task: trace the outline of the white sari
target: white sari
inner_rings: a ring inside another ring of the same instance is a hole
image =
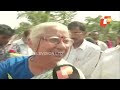
[[[30,79],[53,79],[53,74],[52,76],[53,70],[54,69],[49,69],[51,70],[48,70],[39,75],[33,77]],[[62,59],[62,60],[57,63],[57,65],[58,65],[71,64],[66,61]],[[80,77],[81,79],[85,79],[85,78],[82,72],[78,69],[79,73],[80,73]]]

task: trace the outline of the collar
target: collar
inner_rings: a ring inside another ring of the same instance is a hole
[[[84,50],[85,49],[87,44],[88,44],[86,40],[84,39],[82,44],[77,48],[76,49],[79,49]],[[74,49],[73,45],[71,49],[75,50],[75,48]]]
[[[82,44],[77,48],[79,48],[83,50],[86,48],[87,43],[88,42],[84,39]]]

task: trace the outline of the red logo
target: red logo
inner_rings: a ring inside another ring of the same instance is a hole
[[[106,27],[107,24],[110,24],[111,20],[112,22],[111,16],[104,16],[104,18],[100,19],[100,26],[102,27]]]

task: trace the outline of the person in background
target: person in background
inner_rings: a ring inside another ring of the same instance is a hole
[[[107,43],[103,43],[105,42],[99,40],[99,32],[97,31],[92,31],[90,35],[94,40],[97,46],[98,45],[101,49],[103,51],[109,48],[107,46],[106,44]]]
[[[34,77],[39,75],[39,79],[52,79],[52,72],[53,68],[57,65],[61,63],[62,65],[67,63],[63,58],[66,54],[68,51],[68,50],[73,43],[73,41],[70,37],[70,34],[67,27],[64,25],[60,23],[54,22],[46,22],[35,26],[30,30],[32,30],[28,39],[29,46],[30,46],[35,53],[35,55],[28,56],[24,56],[11,58],[8,59],[3,62],[0,63],[0,79],[6,79],[8,78],[8,74],[12,79],[30,79]],[[83,79],[84,79],[84,76],[82,72],[80,74],[80,78]]]
[[[119,45],[120,45],[120,35],[117,36],[116,44]]]
[[[14,34],[9,40],[8,44],[7,42],[7,46],[6,50],[8,51],[12,50],[10,49],[11,47],[13,42],[16,40],[20,39],[18,35],[16,34]],[[16,52],[15,49],[14,52]]]
[[[8,46],[9,46],[8,43],[10,39],[14,34],[15,29],[14,31],[10,26],[4,24],[0,24],[0,61],[3,61],[10,57],[7,50]]]
[[[8,43],[8,45],[10,45],[16,40],[20,39],[20,36],[18,34],[14,34],[10,39]]]
[[[90,37],[86,37],[85,39],[90,42],[94,44],[96,44],[94,40],[95,39],[93,39]]]
[[[100,61],[97,66],[93,73],[92,74],[90,79],[120,79],[120,35],[118,35],[117,38],[117,42],[118,42],[116,47],[110,48],[104,51],[101,56]]]
[[[33,50],[29,47],[28,43],[28,39],[30,32],[30,30],[27,30],[23,32],[23,34],[22,38],[17,40],[12,43],[9,49],[13,49],[14,50],[18,53],[24,55],[29,55],[27,56],[32,55],[34,54]]]
[[[68,24],[68,28],[72,35],[72,37],[71,37],[74,41],[73,45],[69,50],[67,54],[64,58],[64,59],[70,63],[74,64],[73,65],[81,70],[85,76],[85,78],[89,78],[91,74],[94,70],[97,63],[98,62],[101,50],[100,47],[86,40],[85,41],[86,30],[85,25],[83,23],[76,21],[74,21]]]
[[[108,47],[108,48],[112,48],[113,47],[113,43],[110,36],[108,36],[108,41],[107,39],[106,43]]]

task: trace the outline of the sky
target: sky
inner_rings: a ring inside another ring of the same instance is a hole
[[[112,20],[120,21],[120,11],[77,11],[77,14],[72,21],[76,21],[85,22],[85,17],[88,17],[89,16],[94,18],[98,16],[99,15],[104,16],[102,17],[107,16],[111,16]],[[0,11],[0,24],[6,24],[12,27],[13,28],[14,28],[18,27],[20,22],[25,21],[27,21],[27,19],[23,18],[24,19],[19,19],[18,21],[17,16],[17,11]]]

